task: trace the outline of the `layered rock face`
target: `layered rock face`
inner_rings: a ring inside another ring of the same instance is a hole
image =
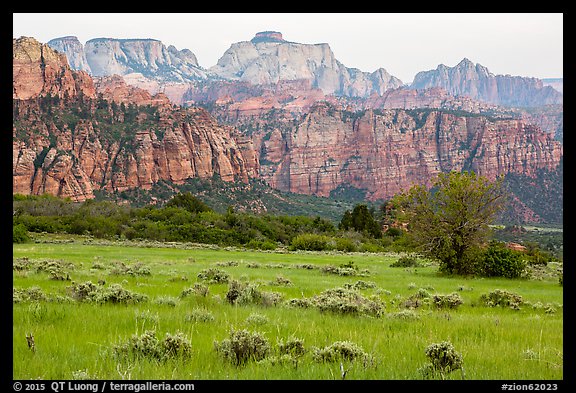
[[[538,168],[556,168],[563,154],[562,145],[537,127],[527,124],[520,120],[506,120],[490,121],[483,117],[465,117],[434,111],[422,111],[412,114],[402,110],[387,110],[377,113],[371,110],[356,114],[336,109],[328,104],[318,104],[289,133],[277,129],[260,139],[261,160],[262,164],[261,173],[273,187],[290,192],[327,196],[341,185],[352,186],[366,191],[369,199],[386,199],[414,184],[426,184],[438,173],[453,170],[472,170],[481,175],[493,179],[498,175],[510,172],[534,176]]]
[[[92,73],[86,57],[83,44],[74,36],[67,36],[48,41],[47,45],[59,52],[64,53],[67,57],[69,65],[73,70],[84,71],[90,74]]]
[[[254,84],[274,84],[284,80],[293,80],[304,79],[312,81],[312,86],[320,89],[326,94],[366,97],[375,91],[380,94],[388,89],[400,87],[404,84],[398,79],[390,75],[382,68],[372,73],[362,72],[356,69],[347,68],[336,59],[328,44],[324,43],[316,44],[302,44],[285,41],[279,32],[260,32],[253,40],[234,43],[209,71],[224,79],[245,81]]]
[[[74,72],[69,69],[65,56],[34,40],[14,40],[13,163],[13,192],[25,194],[47,193],[80,201],[94,197],[94,190],[120,191],[135,188],[149,188],[156,182],[165,179],[179,184],[192,177],[208,178],[216,174],[226,181],[239,180],[247,183],[249,176],[258,176],[258,159],[250,140],[237,135],[233,128],[219,125],[205,110],[197,108],[174,109],[166,96],[150,94],[127,85],[118,77],[99,80],[97,86],[101,91],[101,97],[96,98],[94,81],[83,72]]]
[[[26,99],[48,95],[60,97],[74,97],[81,92],[88,97],[95,97],[96,93],[91,79],[86,72],[73,72],[68,65],[66,55],[54,51],[46,44],[42,44],[32,37],[21,37],[13,40],[13,99]]]
[[[140,74],[147,78],[164,82],[184,82],[199,79],[205,79],[207,75],[205,70],[199,66],[196,56],[189,49],[178,50],[172,45],[167,47],[160,41],[152,39],[126,39],[98,38],[87,41],[83,49],[76,37],[63,37],[51,40],[48,44],[53,48],[66,54],[69,59],[86,59],[86,63],[70,62],[74,69],[87,71],[93,76],[100,76]]]
[[[463,95],[478,100],[494,104],[515,107],[533,107],[552,104],[563,104],[563,95],[550,86],[545,86],[540,79],[505,75],[494,75],[485,67],[478,64],[474,65],[471,61],[465,58],[456,67],[448,67],[441,64],[434,70],[419,72],[411,85],[411,89],[424,89],[432,87],[440,87],[454,95]]]

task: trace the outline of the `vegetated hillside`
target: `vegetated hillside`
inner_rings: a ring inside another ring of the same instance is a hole
[[[365,201],[361,191],[356,192],[342,193],[335,197],[320,197],[316,196],[283,192],[272,188],[260,179],[251,179],[248,183],[240,182],[226,182],[215,176],[209,179],[192,178],[187,180],[182,184],[175,184],[169,181],[160,181],[156,183],[148,190],[138,188],[124,191],[118,193],[100,192],[96,193],[96,200],[111,200],[122,204],[127,203],[135,207],[140,207],[150,204],[163,205],[177,193],[190,192],[204,202],[218,213],[225,213],[230,206],[234,211],[278,215],[321,217],[337,224],[346,210],[350,210],[357,203],[374,204]]]
[[[505,178],[508,189],[513,193],[515,197],[510,206],[501,217],[501,221],[505,223],[520,224],[531,222],[534,223],[545,223],[563,225],[563,160],[561,160],[556,170],[539,169],[537,178],[532,178],[515,173],[508,173]],[[534,214],[531,220],[522,216],[522,211],[530,211]]]

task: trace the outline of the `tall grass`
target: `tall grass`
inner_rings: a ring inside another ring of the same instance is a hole
[[[347,370],[345,379],[412,380],[425,378],[419,370],[428,363],[424,348],[433,343],[450,341],[463,358],[463,369],[449,374],[448,379],[488,380],[493,379],[530,380],[559,380],[563,378],[563,289],[555,279],[487,279],[440,276],[435,265],[418,268],[395,268],[390,266],[399,256],[372,254],[258,252],[235,250],[135,247],[126,244],[94,245],[78,241],[64,244],[40,243],[13,245],[14,259],[26,257],[32,262],[50,259],[74,263],[69,270],[70,280],[53,280],[48,272],[31,269],[13,272],[13,287],[20,289],[37,287],[53,301],[23,301],[13,303],[13,379],[194,379],[198,380],[324,379],[342,379],[341,366]],[[207,283],[198,278],[198,273],[210,267],[229,273],[230,279],[253,284],[261,291],[281,293],[283,300],[310,298],[326,290],[355,284],[359,280],[374,284],[356,291],[363,296],[377,298],[385,304],[385,312],[379,317],[321,312],[316,308],[289,307],[284,303],[273,306],[255,304],[233,305],[225,300],[229,283]],[[159,339],[179,331],[191,341],[192,355],[185,359],[121,358],[114,350],[115,346],[153,329]],[[240,367],[226,361],[215,349],[215,344],[230,337],[230,331],[241,329],[258,332],[269,341],[271,349],[268,358],[261,362],[251,361]],[[117,283],[127,290],[147,296],[147,301],[134,304],[101,304],[71,300],[68,287],[74,284],[100,280],[103,288]],[[324,348],[338,341],[352,342],[372,356],[372,362],[348,361],[331,363],[314,361],[312,354],[315,348]],[[459,293],[464,303],[455,309],[436,309],[428,303],[409,311],[403,305],[405,300],[420,290],[433,294]],[[496,289],[504,289],[521,295],[526,303],[519,310],[481,305],[480,296]],[[295,361],[279,361],[278,342],[291,337],[302,339],[307,352]],[[359,276],[344,276],[322,272],[321,267],[352,265],[368,274]],[[117,274],[120,261],[130,267],[140,262],[151,274]],[[195,284],[207,285],[208,294],[191,293],[181,295]],[[26,334],[35,336],[35,352],[28,347]]]

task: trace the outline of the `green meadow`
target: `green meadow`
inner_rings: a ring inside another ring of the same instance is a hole
[[[35,242],[13,245],[13,379],[24,379],[247,380],[412,380],[435,379],[458,380],[563,380],[563,287],[559,281],[560,263],[534,268],[529,276],[519,279],[485,278],[441,275],[436,264],[422,259],[418,267],[394,267],[400,254],[368,253],[260,251],[170,243],[94,241],[88,238],[51,236]],[[431,361],[425,350],[431,345],[448,342],[461,357],[460,368],[427,375]],[[234,346],[234,333],[243,332],[258,346],[254,352]],[[514,295],[511,304],[484,301],[497,291]],[[239,351],[248,354],[240,359]]]

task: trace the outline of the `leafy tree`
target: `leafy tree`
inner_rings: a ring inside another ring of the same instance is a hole
[[[167,202],[166,207],[176,207],[183,208],[188,211],[192,213],[196,213],[203,212],[212,211],[212,209],[199,199],[188,192],[175,194],[171,200]]]
[[[409,190],[394,197],[401,207],[404,221],[408,223],[408,234],[420,248],[423,254],[440,261],[441,270],[448,273],[463,274],[477,274],[482,254],[482,245],[485,244],[490,234],[489,226],[504,207],[506,197],[502,176],[493,182],[472,172],[453,172],[439,174],[434,181],[431,190],[419,184],[414,186]]]
[[[349,210],[345,212],[338,227],[342,230],[346,230],[353,229],[359,232],[366,232],[371,236],[377,238],[382,236],[381,230],[380,226],[371,213],[366,204],[357,204],[351,213]]]

